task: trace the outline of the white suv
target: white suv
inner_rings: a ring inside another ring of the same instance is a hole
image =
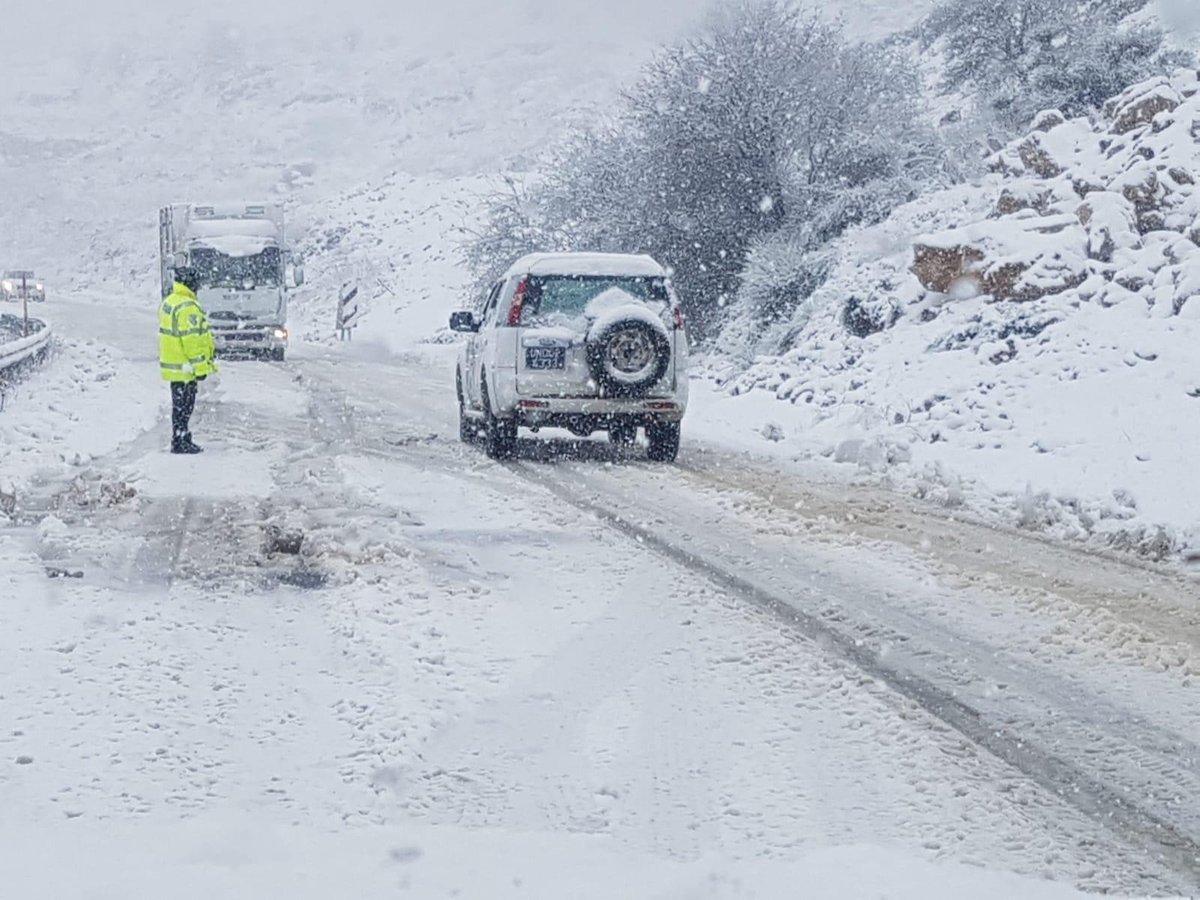
[[[511,457],[516,447],[518,428],[562,427],[581,437],[605,430],[614,444],[633,445],[639,426],[645,429],[651,460],[674,461],[679,449],[681,423],[688,400],[688,345],[681,308],[665,269],[648,256],[562,253],[524,256],[495,284],[475,310],[454,313],[449,327],[470,335],[459,356],[457,378],[461,438],[471,443],[482,432],[489,457]]]

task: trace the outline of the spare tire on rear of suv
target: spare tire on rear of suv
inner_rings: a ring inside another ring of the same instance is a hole
[[[588,336],[586,346],[587,361],[591,375],[605,396],[621,398],[641,397],[662,380],[669,368],[672,352],[670,341],[664,329],[642,318],[630,316],[608,322]]]

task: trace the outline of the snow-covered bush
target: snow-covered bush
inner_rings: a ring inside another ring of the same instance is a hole
[[[1152,0],[947,0],[928,17],[921,30],[927,46],[938,46],[945,58],[944,86],[949,90],[976,94],[980,110],[996,119],[1000,127],[1010,132],[1024,128],[1039,110],[1054,108],[1076,116],[1097,108],[1105,99],[1137,81],[1167,71],[1185,61],[1185,55],[1167,48],[1164,33],[1157,27],[1128,20]]]
[[[750,290],[738,295],[750,251],[770,256],[797,250],[809,254],[853,224],[877,220],[932,180],[940,162],[934,140],[918,123],[919,81],[909,65],[893,52],[849,46],[839,29],[780,0],[741,0],[723,7],[697,37],[663,50],[627,94],[614,120],[562,146],[527,194],[509,184],[495,199],[488,228],[470,242],[466,253],[477,271],[491,273],[516,249],[571,247],[580,249],[651,253],[673,269],[692,325],[699,335],[712,335],[725,320],[731,301],[760,323],[779,319],[811,292],[820,267],[809,263],[807,276],[785,271],[776,278],[769,259],[752,266]]]

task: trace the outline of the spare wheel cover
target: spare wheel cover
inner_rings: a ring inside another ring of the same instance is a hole
[[[671,348],[666,335],[649,323],[634,318],[615,322],[605,328],[588,346],[588,358],[593,377],[610,394],[628,396],[646,392],[664,377],[670,364]]]

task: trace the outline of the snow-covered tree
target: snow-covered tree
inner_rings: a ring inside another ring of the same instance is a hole
[[[1179,55],[1166,49],[1163,31],[1146,25],[1125,25],[1126,18],[1148,5],[1151,0],[947,0],[928,17],[921,31],[929,44],[937,43],[945,55],[945,87],[978,95],[982,109],[997,118],[1002,128],[1012,131],[1023,129],[1038,111],[1052,107],[1071,115],[1084,114],[1108,97],[1140,79],[1172,69],[1180,62]]]
[[[701,335],[713,335],[727,317],[726,307],[741,302],[741,279],[751,249],[773,234],[784,235],[789,246],[813,249],[858,222],[875,219],[913,192],[915,184],[938,166],[937,147],[917,124],[918,82],[910,67],[898,56],[880,48],[849,46],[839,29],[780,0],[739,0],[720,9],[699,35],[662,51],[628,92],[614,121],[574,138],[553,157],[526,199],[510,188],[496,198],[489,230],[469,248],[474,261],[511,246],[651,253],[673,269],[693,326]],[[756,303],[756,322],[794,305],[791,283],[781,286],[775,301]]]

